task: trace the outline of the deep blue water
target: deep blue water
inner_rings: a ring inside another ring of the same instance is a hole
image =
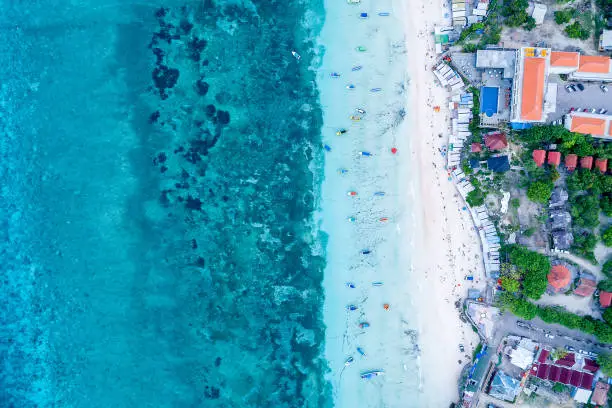
[[[0,8],[0,181],[1,185],[0,360],[0,407],[322,407],[331,405],[323,373],[328,369],[322,356],[324,329],[321,318],[324,246],[312,220],[316,208],[319,182],[309,169],[321,169],[320,129],[322,120],[313,73],[307,69],[313,54],[308,38],[315,38],[322,25],[323,0],[186,1],[5,0]],[[303,56],[299,64],[289,53],[295,47]]]

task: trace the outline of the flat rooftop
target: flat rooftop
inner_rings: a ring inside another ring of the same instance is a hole
[[[476,67],[482,69],[496,68],[503,69],[503,77],[506,79],[510,79],[514,77],[516,56],[516,50],[490,50],[486,49],[484,50],[477,50],[476,57]]]

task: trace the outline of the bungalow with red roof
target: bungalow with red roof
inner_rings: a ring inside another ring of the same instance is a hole
[[[537,166],[540,167],[544,164],[546,153],[544,150],[535,150],[532,152],[532,156]]]
[[[561,160],[561,153],[556,151],[552,151],[548,152],[548,164],[556,167],[560,164]]]
[[[598,158],[595,162],[595,166],[600,172],[605,173],[607,170],[607,165],[608,159],[602,158]]]
[[[593,157],[591,156],[588,156],[580,158],[580,167],[584,169],[592,169],[593,161]]]
[[[508,145],[507,139],[505,134],[501,132],[495,132],[484,135],[485,144],[488,149],[493,151],[505,149]]]
[[[611,385],[600,381],[598,381],[595,386],[595,388],[591,397],[591,405],[595,405],[606,406],[608,398],[608,393]]]
[[[579,296],[587,297],[592,296],[597,287],[597,283],[595,280],[595,278],[588,274],[584,274],[580,277],[577,288],[572,292]]]
[[[599,294],[599,302],[601,307],[604,308],[610,307],[612,303],[612,292],[600,291]]]
[[[482,151],[482,145],[479,143],[472,143],[471,146],[471,152],[473,153],[477,153]]]
[[[568,171],[574,171],[577,165],[577,162],[578,158],[576,154],[568,154],[565,159],[565,166]]]

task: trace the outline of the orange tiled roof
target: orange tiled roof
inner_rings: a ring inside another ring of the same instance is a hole
[[[562,289],[567,286],[570,282],[571,278],[571,274],[567,267],[560,265],[554,265],[547,276],[548,283],[556,290]]]
[[[556,151],[551,151],[549,152],[548,153],[548,164],[551,165],[557,166],[560,164],[561,158],[561,153]]]
[[[521,119],[528,120],[540,120],[542,116],[546,61],[544,58],[532,57],[526,57],[524,61],[523,81],[522,88],[521,111]]]
[[[595,167],[599,169],[602,173],[605,173],[607,170],[608,159],[603,158],[599,158],[595,160]]]
[[[599,135],[603,135],[605,131],[606,121],[605,119],[595,118],[591,117],[577,116],[573,116],[572,118],[570,131],[579,133],[584,134]]]
[[[587,73],[606,73],[610,72],[610,58],[606,56],[592,56],[580,55],[580,62],[578,72]]]
[[[546,155],[546,152],[543,150],[535,150],[532,152],[532,156],[537,166],[540,167],[544,163]]]
[[[590,169],[592,168],[593,161],[593,157],[591,156],[585,156],[587,157],[582,157],[580,160],[580,164],[581,168]]]
[[[578,65],[580,56],[579,52],[562,52],[552,51],[550,59],[551,66],[556,67],[574,67]]]
[[[575,154],[568,154],[565,159],[565,165],[568,170],[570,170],[570,171],[575,169],[577,164],[577,155]]]

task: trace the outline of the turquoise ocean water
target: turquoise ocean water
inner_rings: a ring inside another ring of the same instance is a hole
[[[308,69],[323,18],[323,0],[223,0],[111,1],[88,0],[3,1],[0,10],[0,208],[2,212],[0,288],[0,407],[329,407],[329,388],[324,379],[322,304],[323,244],[312,219],[316,209],[322,154],[320,146],[321,115],[313,71]],[[290,55],[293,48],[303,55],[299,63]]]

